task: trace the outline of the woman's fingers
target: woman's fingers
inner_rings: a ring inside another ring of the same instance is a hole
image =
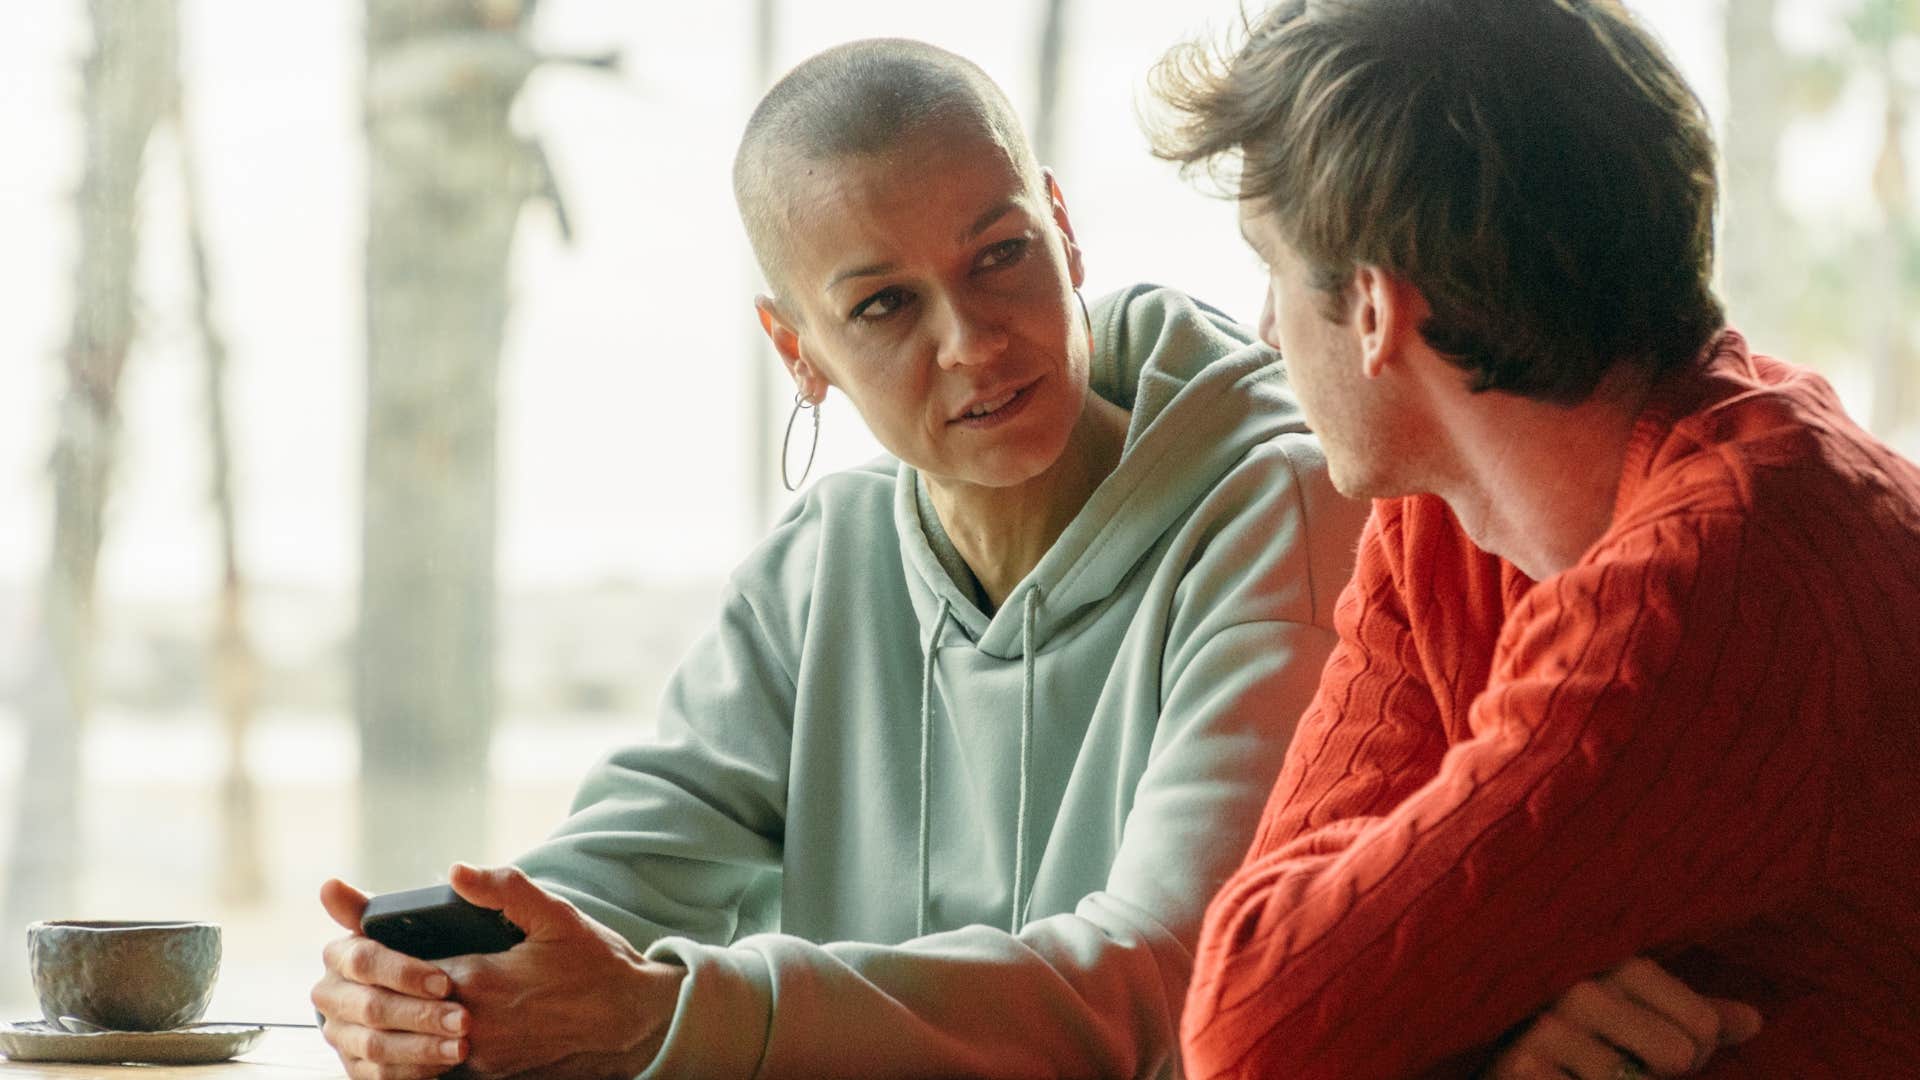
[[[323,907],[334,921],[347,930],[357,933],[361,930],[361,918],[369,898],[366,894],[338,879],[330,879],[321,886],[320,897]]]
[[[443,999],[450,993],[452,985],[445,973],[434,964],[408,956],[363,936],[353,935],[330,942],[323,950],[323,962],[327,970],[347,981],[368,986],[381,987],[418,998]]]
[[[458,895],[476,905],[497,910],[530,938],[540,939],[579,930],[582,922],[579,911],[568,901],[542,888],[516,866],[482,868],[456,862],[449,870],[449,883]]]
[[[445,1073],[464,1060],[468,1051],[465,1039],[447,1034],[428,1034],[382,1029],[345,1018],[355,1009],[335,1002],[334,1012],[325,1014],[321,1034],[336,1052],[349,1075],[357,1080],[416,1080]],[[316,1002],[325,996],[316,990]]]

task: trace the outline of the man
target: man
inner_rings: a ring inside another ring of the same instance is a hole
[[[1749,351],[1711,293],[1715,156],[1701,105],[1648,33],[1610,0],[1292,0],[1261,18],[1237,53],[1216,61],[1197,46],[1173,52],[1156,74],[1179,122],[1159,136],[1162,155],[1193,165],[1236,152],[1243,232],[1272,270],[1261,336],[1280,349],[1342,493],[1376,500],[1337,619],[1341,640],[1293,744],[1244,865],[1210,906],[1182,1029],[1193,1076],[1390,1077],[1474,1066],[1497,1037],[1566,988],[1639,952],[1653,955],[1698,989],[1752,1001],[1766,1018],[1760,1035],[1707,1065],[1714,1076],[1920,1075],[1920,722],[1920,471],[1856,427],[1818,376]],[[1640,1062],[1596,1041],[1575,1076],[1641,1076]]]

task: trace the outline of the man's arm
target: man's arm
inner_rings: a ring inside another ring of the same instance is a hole
[[[1567,988],[1635,953],[1738,925],[1812,885],[1829,778],[1819,750],[1829,734],[1821,708],[1831,672],[1817,649],[1786,659],[1785,649],[1826,638],[1787,558],[1746,534],[1734,518],[1658,523],[1528,593],[1508,625],[1487,690],[1472,703],[1467,736],[1448,751],[1437,773],[1395,805],[1356,794],[1367,776],[1391,771],[1395,741],[1361,742],[1347,758],[1300,745],[1249,859],[1209,910],[1183,1035],[1193,1075],[1410,1075],[1487,1041]],[[1312,721],[1318,735],[1374,719],[1340,710],[1338,683],[1328,684]]]

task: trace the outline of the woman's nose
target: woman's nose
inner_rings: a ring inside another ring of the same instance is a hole
[[[1001,321],[986,312],[966,309],[956,305],[949,308],[949,318],[939,346],[939,363],[947,368],[975,365],[997,358],[1007,348],[1008,336]]]

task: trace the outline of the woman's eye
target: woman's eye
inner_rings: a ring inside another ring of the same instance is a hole
[[[1029,239],[1025,237],[1016,237],[991,245],[981,256],[977,264],[982,268],[990,268],[1015,262],[1025,253],[1029,244]]]
[[[907,301],[906,291],[896,287],[891,287],[877,292],[858,303],[849,314],[849,319],[856,321],[874,321],[891,315],[902,307]]]

